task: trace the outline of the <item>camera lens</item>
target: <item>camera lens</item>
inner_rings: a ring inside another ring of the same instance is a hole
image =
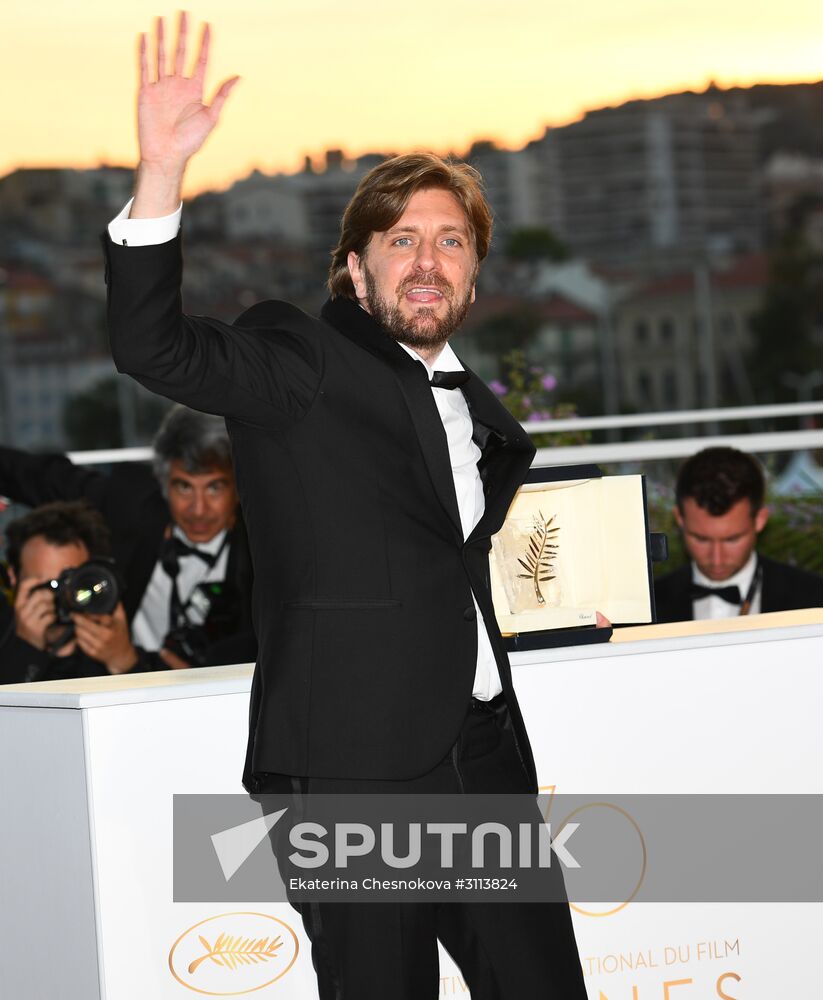
[[[76,569],[71,575],[65,597],[70,611],[89,614],[108,614],[113,612],[119,598],[119,589],[114,571],[101,562],[91,561]]]
[[[71,597],[72,602],[78,610],[89,610],[96,604],[102,600],[105,600],[105,594],[110,589],[110,584],[108,580],[97,580],[91,582],[86,586],[78,586],[74,588]]]

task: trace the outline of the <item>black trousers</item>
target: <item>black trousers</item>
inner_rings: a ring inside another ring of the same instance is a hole
[[[533,1000],[587,1000],[568,904],[562,903],[340,903],[296,903],[311,943],[321,1000],[436,1000],[439,994],[438,938],[457,964],[475,1000]],[[294,779],[281,775],[268,775],[259,791],[277,793],[296,788],[308,794],[373,793],[528,793],[532,790],[515,742],[503,696],[488,704],[472,701],[460,733],[450,753],[428,774],[406,781],[327,779]]]

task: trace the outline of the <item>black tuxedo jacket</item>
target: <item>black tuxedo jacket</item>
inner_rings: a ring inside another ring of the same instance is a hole
[[[504,650],[497,631],[488,586],[489,537],[498,530],[535,453],[526,433],[473,373],[463,390],[474,424],[486,505],[484,517],[463,541],[446,438],[425,371],[353,301],[339,298],[326,304],[318,320],[283,302],[262,302],[231,324],[182,315],[180,238],[161,246],[126,248],[107,242],[110,333],[115,364],[152,390],[199,409],[226,416],[255,571],[254,617],[260,650],[252,690],[246,786],[254,790],[256,772],[311,776],[401,779],[425,774],[447,754],[461,727],[471,695],[478,651],[473,591],[487,621],[524,764],[533,779],[534,769]]]
[[[761,607],[763,613],[814,607],[823,607],[823,577],[759,555],[759,560],[763,568]],[[655,580],[655,598],[658,622],[675,622],[692,620],[693,615],[692,602],[690,597],[691,577],[691,563]],[[730,617],[735,615],[735,607],[729,605]]]
[[[112,534],[112,553],[125,584],[123,602],[127,617],[131,621],[139,607],[159,556],[164,537],[170,523],[169,509],[154,475],[146,466],[117,466],[109,476],[92,468],[74,465],[64,454],[40,455],[0,446],[0,494],[33,507],[52,501],[85,499],[101,513]],[[256,656],[251,620],[252,571],[245,526],[239,516],[232,537],[225,577],[239,596],[240,609],[236,637],[218,642],[207,654],[208,662],[243,662]]]

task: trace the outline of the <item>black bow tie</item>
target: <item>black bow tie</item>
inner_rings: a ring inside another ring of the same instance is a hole
[[[451,389],[457,388],[467,383],[470,378],[470,373],[466,371],[456,371],[450,372],[434,371],[430,384],[432,388]]]
[[[743,604],[739,588],[734,585],[714,588],[704,586],[696,583],[692,583],[690,591],[690,596],[693,601],[712,596],[717,597],[730,604],[738,606]]]
[[[195,556],[201,559],[209,567],[215,566],[216,556],[188,545],[183,540],[176,536],[172,536],[164,540],[160,555],[161,566],[170,577],[175,577],[179,571],[179,560],[188,556]]]

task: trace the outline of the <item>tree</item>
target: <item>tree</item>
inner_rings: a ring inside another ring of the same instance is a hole
[[[481,350],[498,358],[498,364],[502,364],[502,359],[513,350],[524,350],[532,342],[540,327],[540,318],[535,307],[525,301],[520,305],[491,317],[473,332],[472,336]]]
[[[111,376],[99,381],[88,389],[68,398],[63,408],[63,425],[70,449],[89,450],[123,447],[124,443],[119,384],[121,377]],[[134,422],[137,435],[141,441],[150,441],[170,403],[158,397],[134,391],[134,387],[130,382],[125,390],[134,393]]]
[[[543,227],[527,227],[513,230],[506,241],[505,254],[510,260],[525,261],[532,261],[545,260],[553,262],[561,262],[567,260],[570,255],[568,248],[550,229]]]
[[[783,382],[782,376],[787,374],[799,376],[823,365],[823,344],[820,333],[820,320],[823,315],[823,255],[811,249],[800,231],[792,230],[785,234],[771,256],[769,281],[761,308],[752,318],[753,347],[749,360],[750,374],[759,402],[796,400],[796,392]]]

